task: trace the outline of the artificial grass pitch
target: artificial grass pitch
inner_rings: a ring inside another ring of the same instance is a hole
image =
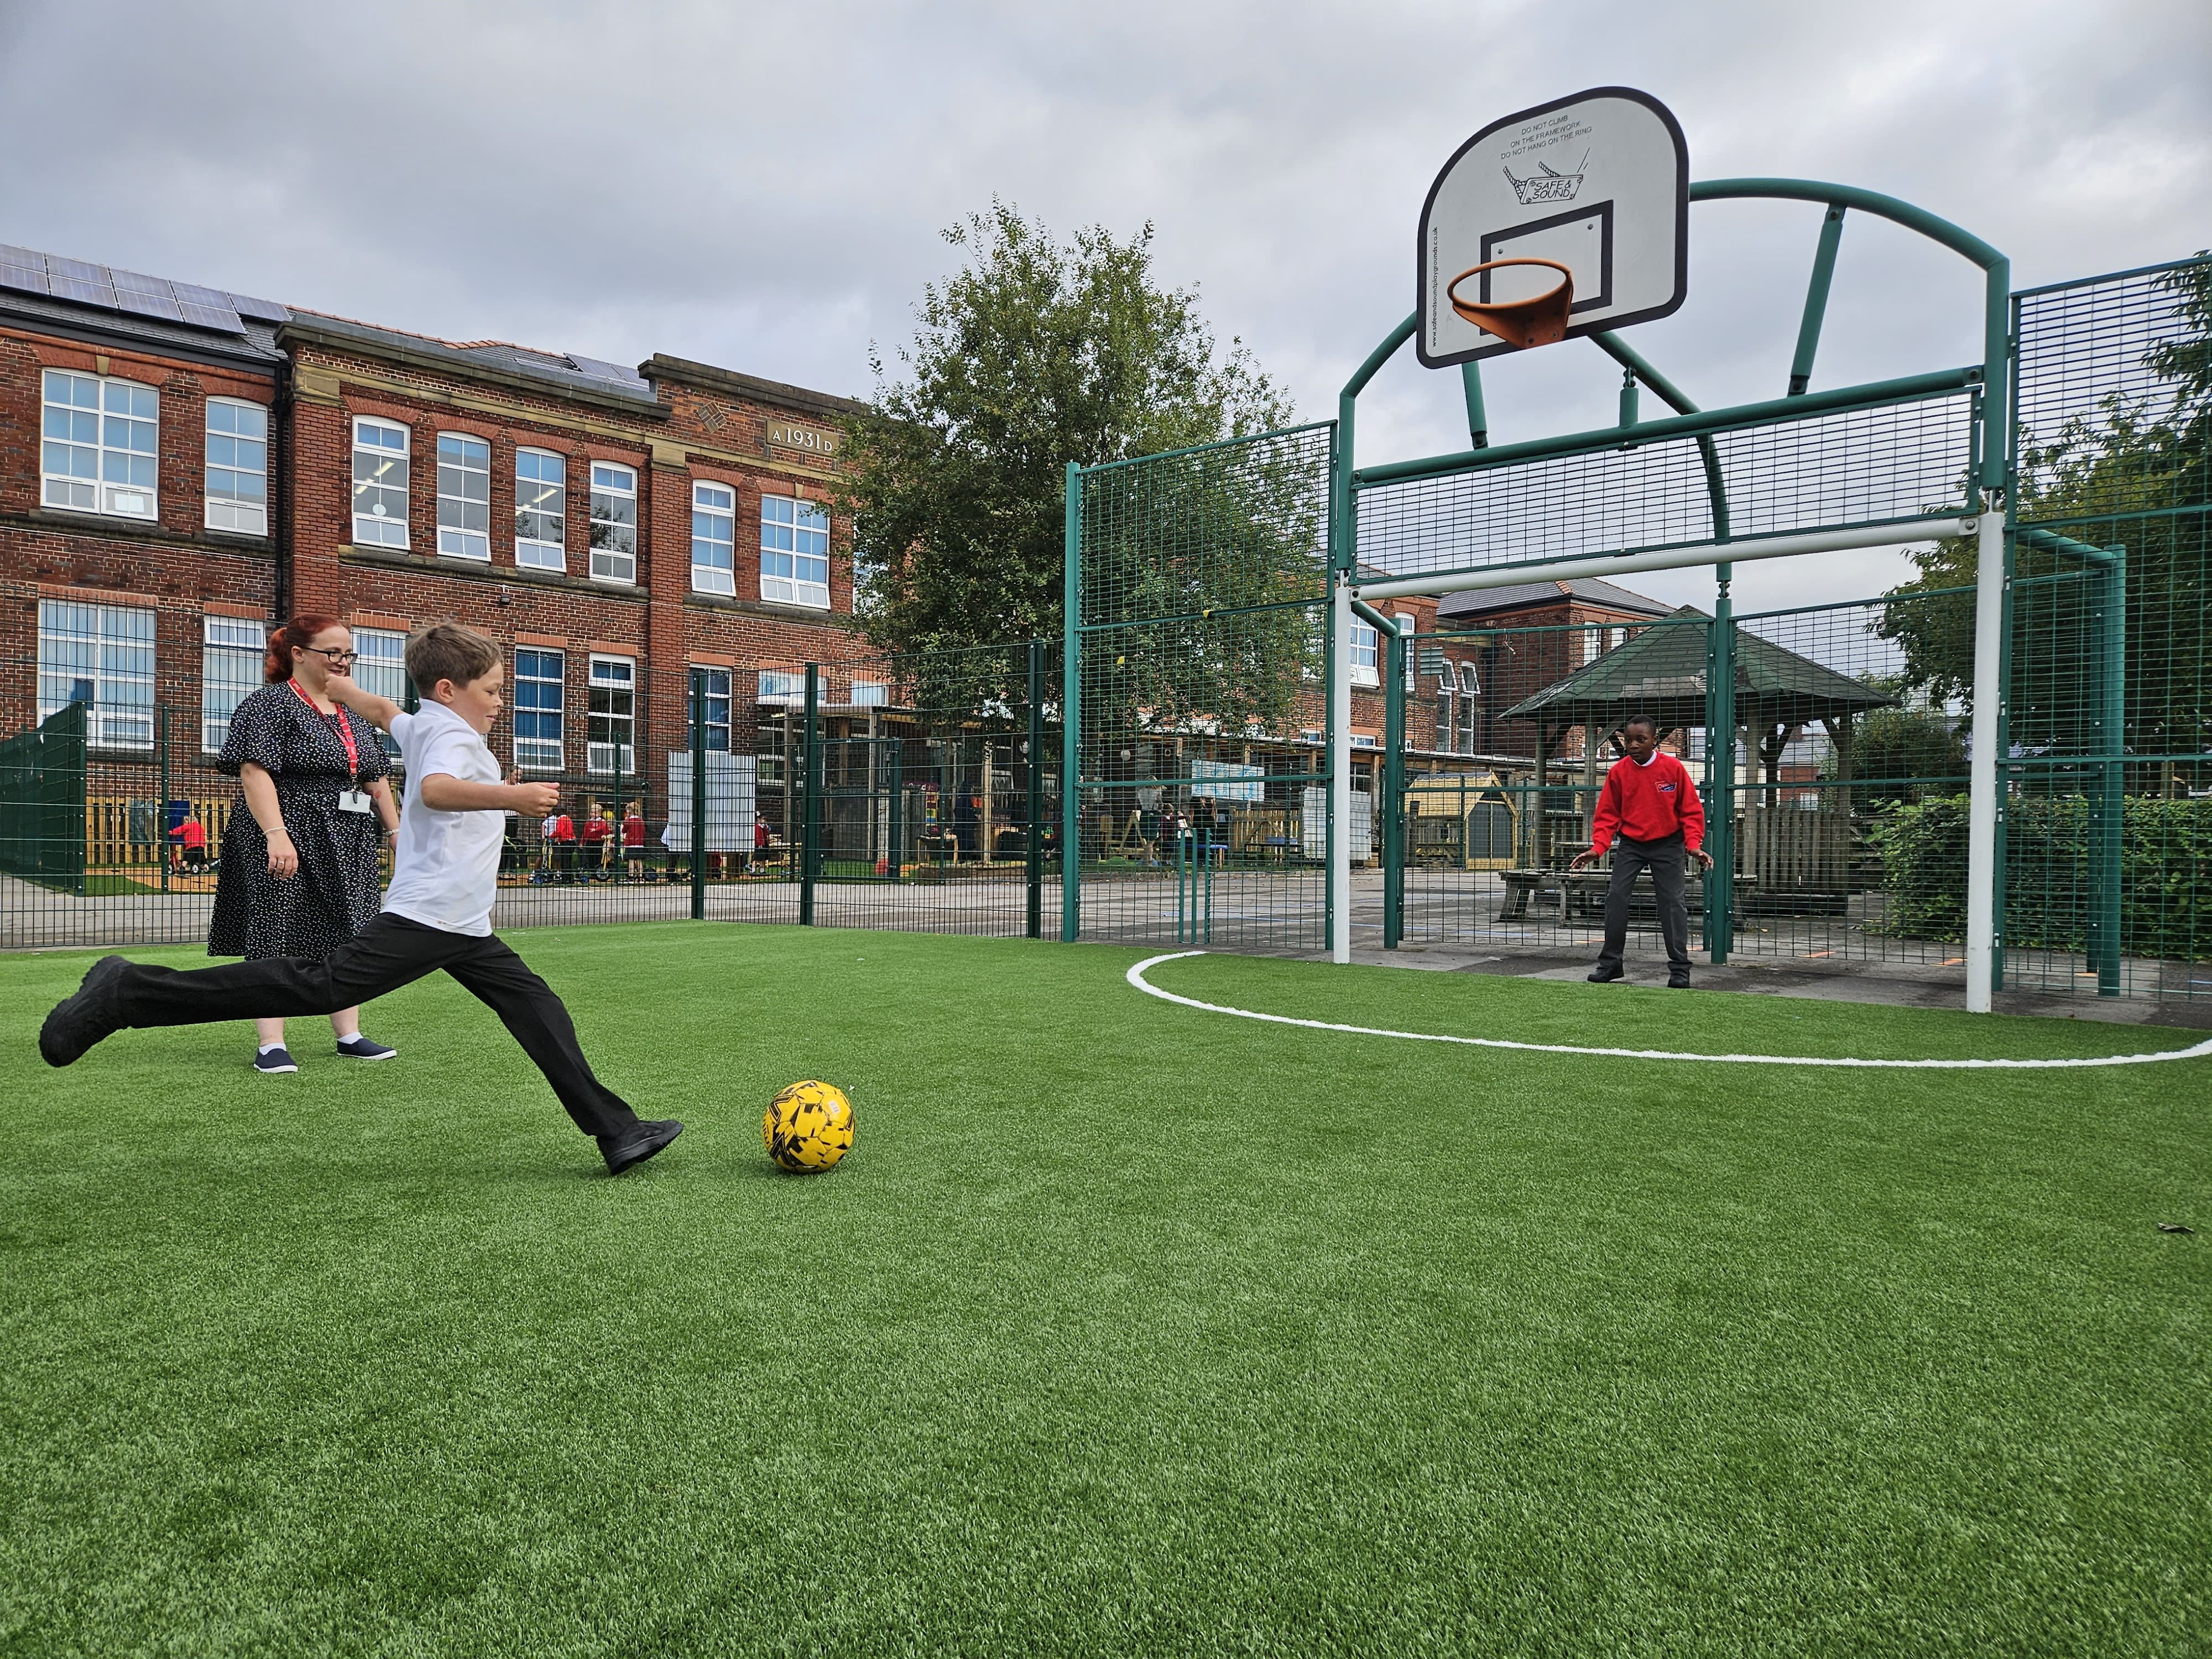
[[[612,1182],[488,1012],[439,977],[372,1006],[365,1027],[403,1057],[369,1066],[331,1055],[326,1024],[295,1023],[296,1078],[252,1076],[248,1027],[122,1034],[64,1073],[38,1062],[35,1027],[92,957],[55,954],[0,961],[0,1073],[14,1133],[0,1178],[0,1654],[27,1655],[1295,1654],[2183,1654],[2212,1639],[2205,1335],[2212,1295],[2212,1061],[2080,1073],[1869,1073],[1670,1065],[1480,1051],[1268,1026],[1164,1005],[1125,986],[1128,949],[683,923],[523,933],[515,942],[568,1000],[600,1073],[647,1115],[684,1116],[689,1133],[654,1164]],[[1164,988],[1267,1012],[1476,1035],[1777,1054],[2058,1054],[2183,1046],[2173,1032],[1207,956],[1153,970]],[[811,1075],[850,1091],[860,1139],[830,1176],[779,1176],[761,1152],[760,1111],[780,1085]]]

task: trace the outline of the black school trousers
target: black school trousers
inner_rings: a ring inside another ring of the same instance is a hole
[[[1672,971],[1686,975],[1691,964],[1687,947],[1687,915],[1685,887],[1686,845],[1680,835],[1658,841],[1640,842],[1617,836],[1611,845],[1611,878],[1604,902],[1604,939],[1597,965],[1602,969],[1619,970],[1622,965],[1632,888],[1638,874],[1648,868],[1651,876],[1661,930]]]
[[[451,933],[387,913],[378,915],[353,939],[323,957],[266,959],[185,971],[134,963],[118,984],[118,1013],[127,1028],[147,1028],[325,1014],[362,1004],[441,969],[493,1010],[542,1073],[580,1129],[594,1137],[622,1133],[639,1121],[629,1106],[598,1080],[580,1048],[568,1011],[553,990],[497,937]]]

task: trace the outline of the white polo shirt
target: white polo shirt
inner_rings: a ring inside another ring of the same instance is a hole
[[[443,774],[470,783],[500,783],[501,769],[479,733],[444,704],[425,701],[417,713],[397,715],[390,731],[405,762],[406,781],[392,878],[384,897],[383,910],[441,931],[480,937],[489,935],[506,814],[497,810],[441,811],[427,808],[421,798],[422,782],[429,775]]]

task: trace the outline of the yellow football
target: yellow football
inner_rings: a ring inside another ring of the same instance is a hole
[[[840,1089],[817,1080],[802,1080],[782,1090],[768,1106],[763,1121],[763,1145],[771,1158],[783,1170],[795,1173],[813,1173],[830,1170],[852,1148],[855,1119],[850,1102]]]

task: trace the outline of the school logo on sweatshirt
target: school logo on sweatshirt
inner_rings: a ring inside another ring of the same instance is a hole
[[[1660,793],[1675,793],[1676,787],[1672,781],[1658,783],[1656,787],[1656,792]]]

